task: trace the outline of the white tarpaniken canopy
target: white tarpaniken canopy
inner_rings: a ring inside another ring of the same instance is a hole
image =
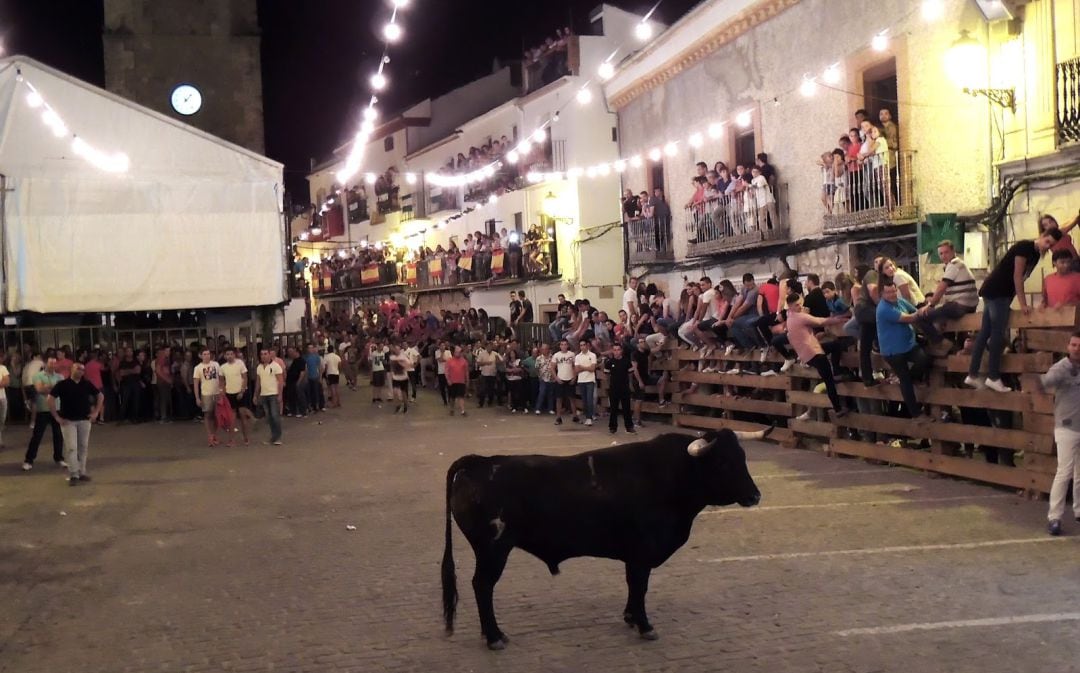
[[[5,311],[70,312],[106,312],[270,305],[284,301],[284,222],[281,212],[283,181],[282,165],[26,58],[0,59],[0,173],[3,177],[2,243]],[[125,173],[103,171],[73,151],[73,136],[58,138],[43,120],[43,106],[32,107],[27,99],[32,85],[73,134],[101,152],[126,154],[131,164]]]

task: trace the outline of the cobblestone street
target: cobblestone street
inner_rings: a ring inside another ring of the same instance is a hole
[[[621,622],[625,588],[622,566],[606,560],[570,560],[555,578],[534,558],[517,550],[496,590],[496,610],[512,643],[505,652],[489,653],[482,643],[471,590],[472,552],[455,528],[455,551],[462,597],[455,636],[442,633],[439,587],[445,472],[452,459],[467,453],[571,453],[612,443],[605,427],[552,426],[550,419],[485,409],[452,420],[430,392],[406,418],[368,404],[367,391],[345,395],[345,409],[286,423],[284,447],[263,446],[269,432],[260,422],[252,447],[208,449],[198,424],[94,428],[89,458],[94,482],[70,489],[47,455],[27,475],[18,470],[28,433],[24,426],[7,429],[0,473],[0,671],[15,673],[193,671],[821,671],[1080,672],[1080,525],[1069,522],[1064,538],[1045,535],[1045,505],[999,490],[888,467],[755,443],[746,447],[764,501],[758,509],[709,511],[699,517],[689,543],[654,575],[647,598],[659,641],[643,642]],[[642,438],[666,427],[649,423]]]

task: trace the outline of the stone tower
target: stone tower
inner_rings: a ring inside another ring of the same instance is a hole
[[[256,0],[104,0],[105,17],[103,38],[106,86],[107,90],[261,154],[265,152],[260,42]],[[197,96],[174,94],[177,87],[186,84],[198,90]],[[191,101],[200,99],[202,106],[190,105]]]

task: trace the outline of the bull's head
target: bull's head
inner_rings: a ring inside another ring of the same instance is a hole
[[[704,437],[690,442],[687,448],[688,453],[700,462],[709,504],[722,506],[736,503],[744,507],[752,507],[760,502],[761,494],[749,473],[746,463],[746,455],[739,442],[740,439],[762,439],[769,431],[753,432],[738,432],[725,429],[720,431],[707,433]]]

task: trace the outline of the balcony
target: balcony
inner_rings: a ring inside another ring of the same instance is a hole
[[[824,233],[838,233],[887,227],[896,224],[909,224],[917,221],[918,209],[914,196],[914,151],[890,151],[890,166],[875,167],[869,163],[848,167],[842,179],[838,180],[829,211],[824,216]]]
[[[759,203],[750,189],[743,192],[727,194],[684,208],[683,223],[688,241],[688,257],[698,257],[726,253],[784,243],[789,240],[789,232],[786,220],[782,215],[781,203],[774,198],[772,203]]]
[[[1063,144],[1080,142],[1080,57],[1056,65],[1056,91],[1057,107],[1056,114],[1059,142]]]
[[[629,264],[647,264],[673,261],[674,257],[672,242],[672,232],[670,218],[631,218],[625,224],[625,228],[628,251]]]
[[[402,277],[409,291],[436,290],[475,285],[510,285],[531,280],[545,280],[559,277],[555,253],[556,243],[552,238],[533,241],[527,241],[522,248],[513,247],[509,250],[483,254],[431,257],[402,265]]]

